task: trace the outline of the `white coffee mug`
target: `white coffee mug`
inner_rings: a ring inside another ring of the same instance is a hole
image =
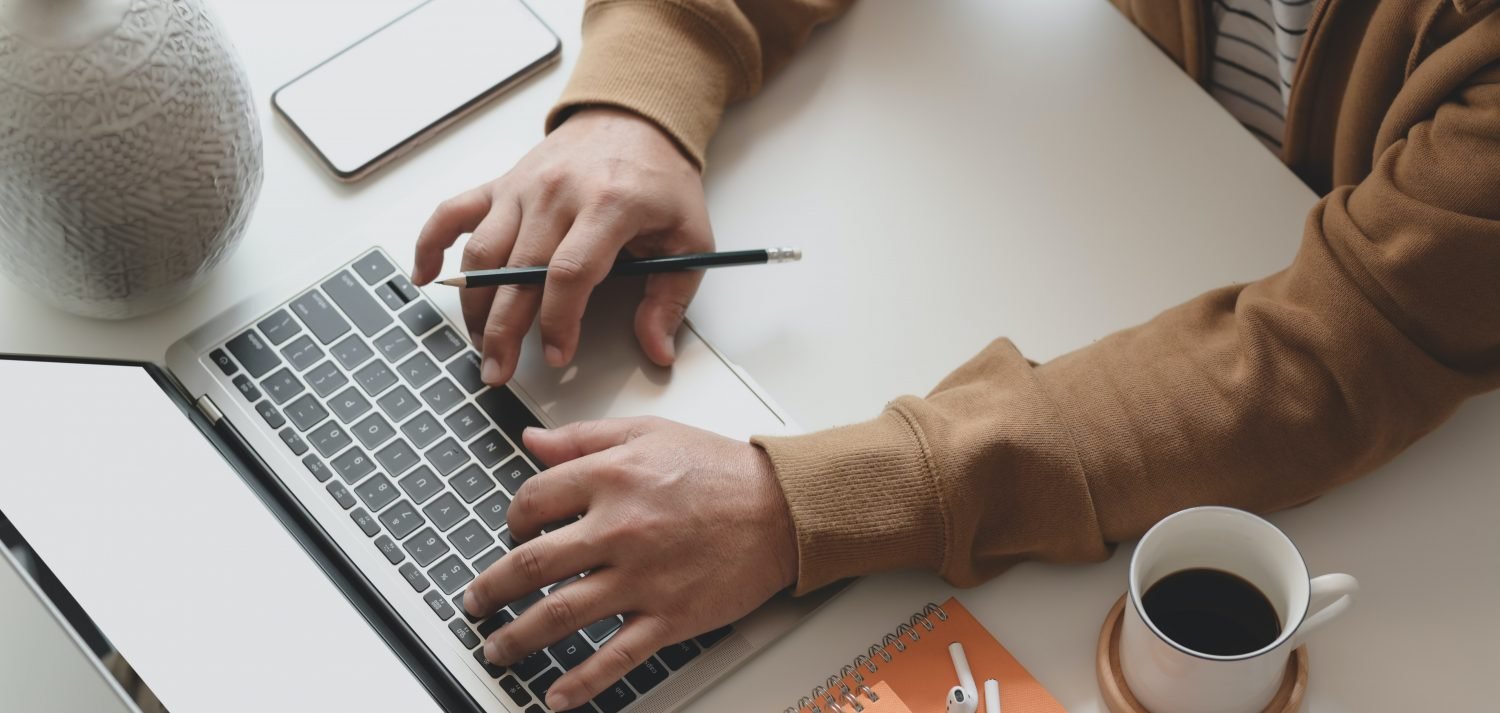
[[[1132,557],[1129,576],[1129,605],[1124,619],[1120,645],[1120,661],[1127,684],[1138,701],[1153,713],[1260,713],[1274,697],[1285,674],[1289,656],[1314,631],[1350,608],[1359,583],[1348,574],[1329,574],[1310,579],[1302,555],[1288,537],[1272,524],[1250,513],[1227,507],[1199,507],[1180,511],[1161,520],[1142,537]],[[1211,568],[1231,573],[1259,588],[1275,609],[1282,626],[1273,642],[1255,651],[1230,656],[1202,654],[1167,638],[1145,612],[1142,599],[1152,586],[1168,575],[1192,568]]]

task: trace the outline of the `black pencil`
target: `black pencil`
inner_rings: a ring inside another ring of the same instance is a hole
[[[797,261],[801,259],[801,251],[793,248],[771,248],[767,249],[679,255],[651,258],[618,260],[608,273],[607,278],[624,276],[705,269],[709,268]],[[545,282],[548,268],[544,266],[505,268],[468,272],[458,277],[440,280],[435,283],[463,288],[505,285],[540,284]]]

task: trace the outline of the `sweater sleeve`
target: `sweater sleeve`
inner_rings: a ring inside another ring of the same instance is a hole
[[[1110,544],[1137,536],[1163,516],[1182,508],[1217,503],[1264,513],[1301,503],[1380,466],[1449,417],[1465,398],[1500,386],[1500,139],[1500,69],[1493,67],[1452,88],[1382,141],[1370,174],[1357,185],[1334,189],[1308,215],[1302,245],[1289,268],[1254,283],[1212,291],[1146,322],[1038,367],[1024,361],[1009,342],[998,341],[947,378],[927,398],[900,397],[877,419],[860,425],[797,437],[756,439],[772,458],[797,526],[802,593],[847,576],[896,568],[929,567],[959,586],[977,583],[1023,558],[1078,562],[1106,557]]]
[[[662,127],[701,169],[709,142],[728,104],[756,95],[765,80],[785,65],[817,26],[840,15],[854,0],[588,0],[583,19],[581,53],[564,93],[547,117],[546,130],[551,132],[574,111],[585,106],[609,106],[633,111]]]

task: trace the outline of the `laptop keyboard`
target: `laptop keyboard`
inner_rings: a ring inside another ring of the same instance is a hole
[[[553,681],[588,657],[623,624],[618,616],[599,621],[510,667],[495,667],[483,658],[482,639],[572,579],[533,592],[481,621],[462,612],[463,587],[515,545],[506,525],[506,512],[518,488],[539,471],[537,460],[519,444],[525,427],[542,425],[508,387],[488,388],[479,377],[480,356],[382,252],[374,249],[213,350],[206,356],[323,488],[329,498],[410,586],[410,596],[418,597],[515,705],[530,713],[548,710],[542,702]],[[731,632],[729,627],[665,648],[580,710],[616,713],[661,683]]]

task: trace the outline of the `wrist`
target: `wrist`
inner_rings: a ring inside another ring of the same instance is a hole
[[[669,153],[678,157],[695,173],[700,172],[696,160],[671,133],[654,121],[632,110],[608,104],[585,104],[570,109],[554,124],[553,131],[569,127],[568,131],[608,133],[629,142],[650,145],[657,154],[664,155]]]
[[[776,566],[779,589],[787,589],[796,584],[799,568],[798,545],[796,527],[785,493],[775,472],[774,466],[768,454],[758,446],[751,447],[759,466],[759,480],[767,490],[766,504],[768,525],[766,529],[767,543]]]

